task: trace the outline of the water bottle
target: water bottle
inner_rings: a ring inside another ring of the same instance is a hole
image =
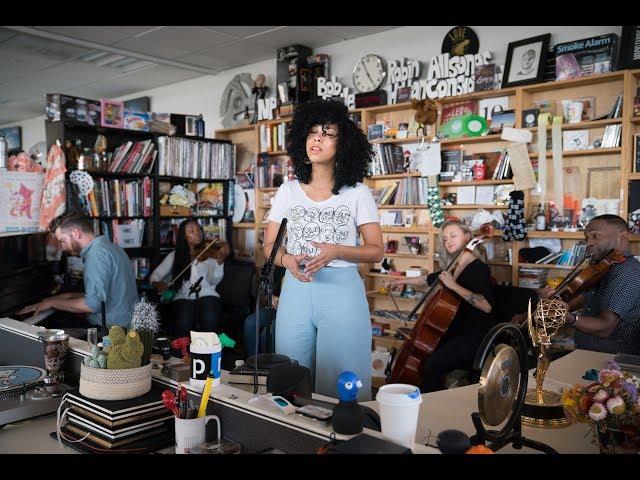
[[[4,135],[0,134],[0,170],[6,170],[7,166],[7,153],[8,145]]]

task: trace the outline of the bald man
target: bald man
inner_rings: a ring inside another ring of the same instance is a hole
[[[614,249],[624,253],[626,258],[624,262],[613,266],[606,275],[595,288],[577,297],[569,303],[570,311],[566,316],[566,325],[575,327],[575,346],[580,349],[612,353],[640,354],[640,263],[629,251],[629,235],[626,221],[617,215],[600,215],[590,221],[585,231],[586,251],[591,263],[597,263],[609,254]]]

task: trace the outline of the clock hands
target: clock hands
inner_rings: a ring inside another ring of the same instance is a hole
[[[369,73],[365,63],[363,62],[364,71],[367,76],[372,84],[373,85],[375,83],[371,77]]]

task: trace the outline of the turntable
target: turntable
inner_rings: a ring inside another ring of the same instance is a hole
[[[0,366],[0,428],[7,424],[45,414],[56,412],[62,398],[60,394],[49,393],[44,385],[44,379],[47,373],[44,369],[32,366],[14,365]]]

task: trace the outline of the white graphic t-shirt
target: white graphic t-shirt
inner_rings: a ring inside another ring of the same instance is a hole
[[[379,223],[377,207],[369,188],[361,183],[357,183],[355,187],[344,186],[338,195],[334,195],[328,199],[320,202],[314,201],[308,197],[297,180],[282,183],[274,198],[268,220],[281,224],[283,218],[287,217],[287,253],[294,255],[304,253],[314,257],[318,250],[309,242],[330,243],[348,246],[356,246],[358,226],[369,223]],[[353,263],[338,259],[327,264],[332,267],[346,267],[357,266]]]

